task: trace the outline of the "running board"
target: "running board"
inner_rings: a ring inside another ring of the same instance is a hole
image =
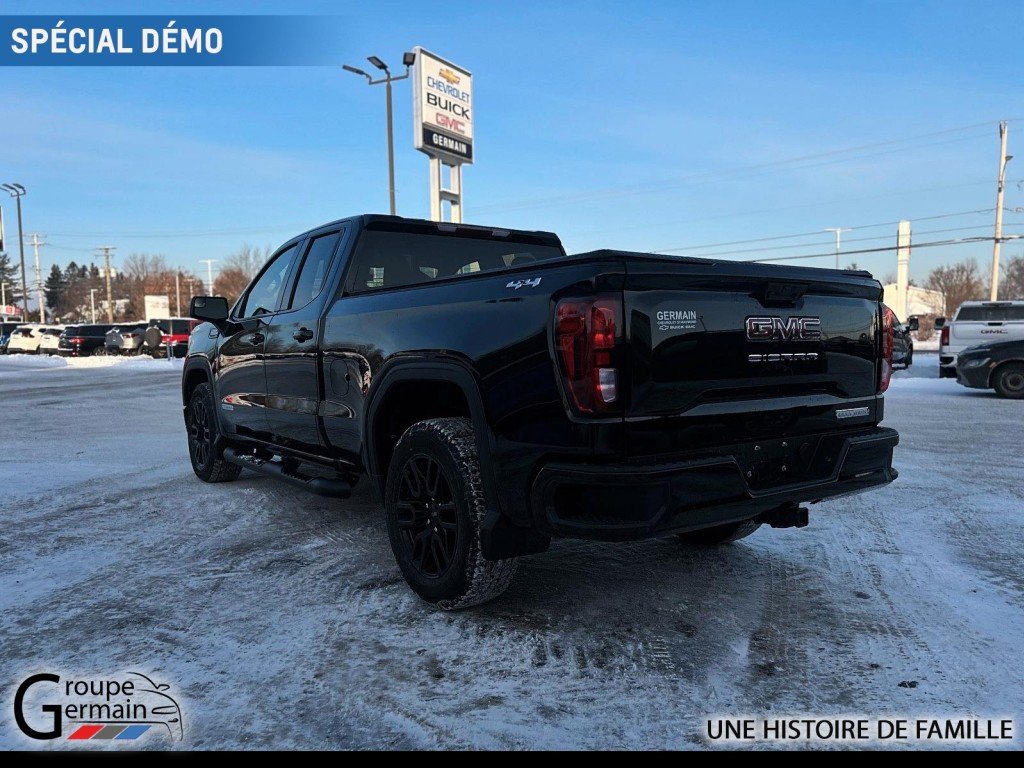
[[[237,466],[279,479],[310,492],[323,496],[334,498],[349,498],[353,487],[346,480],[307,476],[296,470],[286,468],[281,462],[263,459],[251,454],[240,454],[233,448],[224,448],[223,456],[224,460]]]

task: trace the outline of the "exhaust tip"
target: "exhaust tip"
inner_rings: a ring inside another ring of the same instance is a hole
[[[758,518],[760,522],[767,524],[773,528],[799,528],[806,527],[809,522],[809,510],[805,507],[794,505],[787,505],[764,513]]]

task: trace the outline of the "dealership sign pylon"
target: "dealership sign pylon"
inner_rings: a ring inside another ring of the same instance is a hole
[[[451,222],[462,222],[462,165],[474,162],[472,76],[470,72],[417,46],[413,74],[414,147],[430,157],[430,186],[431,220],[444,221],[444,202],[449,202]]]

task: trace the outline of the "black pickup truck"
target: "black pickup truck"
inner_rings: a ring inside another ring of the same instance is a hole
[[[896,431],[878,426],[892,368],[893,316],[881,303],[882,287],[866,272],[771,266],[606,250],[569,256],[554,234],[365,215],[335,222],[295,237],[280,248],[233,306],[221,297],[196,297],[190,315],[204,322],[191,333],[181,390],[191,459],[196,475],[207,483],[232,480],[246,467],[321,494],[345,498],[359,477],[366,474],[383,501],[392,549],[407,583],[424,599],[446,609],[474,605],[498,595],[511,581],[517,556],[544,551],[553,536],[622,540],[677,534],[690,544],[718,544],[747,536],[764,523],[777,528],[807,524],[806,504],[892,482]]]

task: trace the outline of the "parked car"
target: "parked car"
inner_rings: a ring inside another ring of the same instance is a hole
[[[54,355],[58,354],[60,337],[64,330],[64,326],[46,326],[41,329],[41,337],[38,349],[38,354]]]
[[[961,305],[952,319],[937,318],[936,327],[941,326],[940,343],[939,373],[941,378],[956,378],[957,355],[968,347],[992,342],[1024,340],[1024,301],[1006,301],[992,302],[968,301]]]
[[[142,323],[116,324],[111,330],[106,333],[104,342],[106,353],[113,355],[136,355],[140,353],[146,326]]]
[[[159,342],[155,344],[150,341],[144,341],[141,353],[151,355],[155,357],[166,357],[168,348],[172,351],[181,346],[187,346],[189,336],[192,330],[198,323],[192,318],[170,318],[149,320],[148,326],[158,328],[160,332]]]
[[[957,380],[961,385],[972,388],[993,389],[1002,397],[1012,399],[1024,399],[1024,340],[997,342],[968,348],[959,353],[956,366]]]
[[[86,324],[88,325],[69,326],[59,338],[58,353],[63,356],[70,357],[78,357],[102,355],[107,353],[105,342],[106,334],[114,327],[109,324]]]
[[[807,504],[889,483],[898,476],[891,464],[898,433],[879,425],[893,364],[893,313],[882,304],[882,286],[867,273],[603,250],[569,257],[555,234],[367,215],[339,221],[293,238],[278,250],[231,308],[223,297],[196,297],[190,305],[191,316],[206,322],[191,335],[182,381],[183,411],[193,472],[204,482],[233,481],[244,467],[326,496],[347,497],[355,480],[365,474],[383,501],[390,544],[406,582],[422,598],[447,610],[483,602],[504,591],[513,576],[516,556],[545,551],[552,537],[628,540],[677,534],[690,545],[721,544],[748,536],[764,523],[778,528],[807,525]]]
[[[9,340],[7,350],[8,354],[36,354],[42,339],[44,325],[29,323],[20,325],[14,329]]]
[[[7,354],[7,348],[11,335],[21,324],[16,322],[4,322],[0,324],[0,354]]]
[[[905,324],[900,322],[897,317],[894,321],[894,343],[893,362],[894,368],[908,369],[912,364],[914,351],[912,333],[919,329],[919,319],[915,316],[911,316]]]

